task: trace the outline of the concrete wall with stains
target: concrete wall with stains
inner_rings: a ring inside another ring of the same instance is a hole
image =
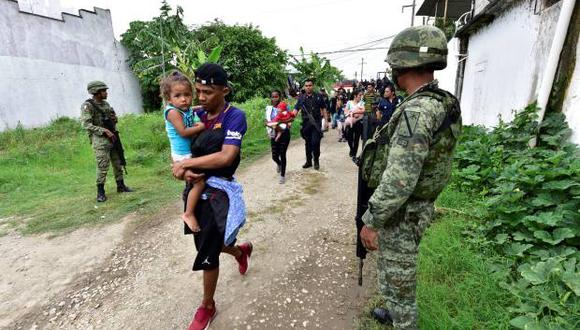
[[[78,15],[62,14],[58,17],[47,17],[23,11],[18,2],[10,0],[0,0],[0,73],[0,130],[16,127],[19,123],[25,127],[36,127],[44,125],[61,116],[79,118],[81,102],[90,97],[86,90],[87,82],[100,79],[109,85],[109,101],[119,114],[142,112],[142,103],[138,81],[126,63],[127,55],[125,50],[114,37],[110,11],[96,8],[94,12],[81,10]]]

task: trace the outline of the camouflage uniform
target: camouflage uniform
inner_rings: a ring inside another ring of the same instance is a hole
[[[95,109],[89,101],[85,101],[81,107],[81,121],[83,128],[87,130],[89,134],[89,138],[94,151],[97,164],[97,185],[104,184],[110,163],[112,164],[116,182],[123,181],[123,175],[121,162],[117,153],[112,151],[113,145],[112,141],[105,135],[104,131],[103,116],[110,118],[116,118],[115,112],[108,102],[104,100],[99,103],[95,103],[99,109]]]
[[[374,91],[370,93],[366,90],[363,97],[365,112],[363,119],[363,129],[362,138],[363,142],[371,138],[375,130],[377,122],[376,114],[373,110],[373,105],[380,99],[380,95]]]
[[[398,107],[387,126],[376,132],[374,139],[379,140],[382,133],[385,137],[384,156],[380,160],[382,168],[375,182],[380,182],[368,202],[369,207],[362,219],[366,226],[377,231],[379,238],[378,269],[379,290],[384,297],[395,329],[417,329],[416,282],[416,265],[419,241],[434,217],[434,201],[447,184],[451,174],[453,153],[456,142],[461,130],[461,119],[458,101],[450,94],[438,89],[436,80],[425,85],[411,95]],[[416,27],[411,30],[413,36],[424,31],[429,37],[434,27]],[[398,46],[395,39],[391,47]],[[389,51],[389,60],[393,59]],[[389,61],[392,67],[398,68]]]

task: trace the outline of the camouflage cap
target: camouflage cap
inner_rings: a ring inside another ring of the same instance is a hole
[[[91,94],[95,94],[101,90],[106,89],[108,89],[108,87],[104,82],[100,81],[92,81],[88,83],[87,88],[88,92]]]
[[[443,70],[447,65],[447,56],[448,52],[446,35],[441,30],[433,26],[417,26],[408,28],[400,32],[393,40],[389,48],[386,62],[394,69],[400,69],[422,67],[427,67],[436,70]]]

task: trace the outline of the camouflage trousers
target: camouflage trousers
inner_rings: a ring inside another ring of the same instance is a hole
[[[423,234],[432,221],[434,210],[433,202],[427,201],[412,201],[407,203],[394,215],[393,224],[379,231],[378,276],[379,290],[386,302],[386,307],[392,316],[394,329],[418,329],[418,316],[416,300],[416,270],[418,249],[420,240]]]
[[[112,144],[110,145],[104,145],[94,146],[93,148],[95,155],[97,165],[96,174],[97,178],[96,183],[99,184],[105,184],[106,178],[110,164],[112,165],[115,178],[116,181],[123,180],[123,170],[121,165],[121,161],[117,153],[112,150]]]

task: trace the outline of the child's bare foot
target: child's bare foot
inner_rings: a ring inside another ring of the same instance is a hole
[[[191,231],[195,233],[200,232],[200,230],[201,230],[197,221],[194,215],[193,214],[189,214],[185,213],[182,216],[183,221],[184,221],[191,230]]]

